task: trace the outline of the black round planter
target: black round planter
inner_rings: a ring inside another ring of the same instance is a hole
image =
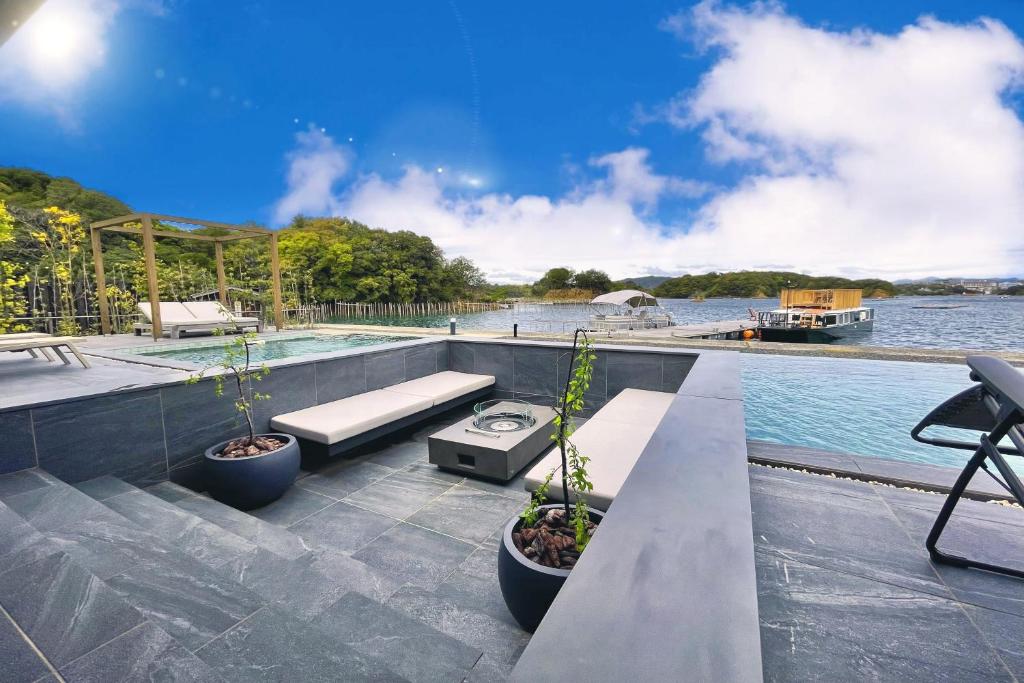
[[[242,458],[223,458],[216,455],[231,441],[224,442],[205,450],[205,481],[208,492],[214,499],[241,510],[247,510],[263,506],[280,498],[295,480],[300,466],[300,450],[296,440],[292,435],[271,433],[261,435],[285,441],[285,445],[274,451],[265,454]]]
[[[523,629],[531,633],[535,631],[572,570],[551,568],[535,563],[520,553],[512,541],[512,533],[518,529],[522,520],[516,516],[506,525],[499,548],[498,565],[499,582],[504,600],[509,610]],[[601,511],[589,508],[592,521],[598,524],[604,515]],[[550,504],[539,507],[543,511],[565,507],[560,504]]]

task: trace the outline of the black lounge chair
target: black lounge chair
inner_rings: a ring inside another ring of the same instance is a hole
[[[929,413],[910,433],[916,441],[934,445],[975,451],[957,479],[926,540],[926,546],[933,561],[963,567],[972,567],[1017,577],[1024,578],[1024,571],[985,563],[942,552],[935,546],[957,503],[979,468],[985,471],[1020,504],[1024,506],[1024,486],[1003,455],[1024,457],[1024,375],[1002,359],[988,356],[969,356],[966,361],[971,370],[971,377],[977,384],[949,399]],[[921,433],[930,426],[945,426],[983,432],[979,444],[926,436]],[[989,463],[995,466],[998,475],[990,469]],[[1007,438],[1010,445],[1000,445]]]

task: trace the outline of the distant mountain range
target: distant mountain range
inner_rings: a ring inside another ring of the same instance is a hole
[[[632,277],[623,279],[634,283],[643,289],[648,290],[653,289],[671,278],[668,276],[640,276],[638,277]]]

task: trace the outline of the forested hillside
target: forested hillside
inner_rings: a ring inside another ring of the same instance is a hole
[[[829,288],[861,289],[865,296],[893,296],[896,292],[895,286],[888,281],[877,279],[852,280],[840,277],[824,276],[810,276],[798,273],[774,271],[740,271],[728,273],[711,273],[699,275],[687,275],[667,280],[653,289],[655,296],[670,298],[688,298],[696,296],[713,297],[742,297],[746,298],[777,297],[782,289],[789,288],[824,289]]]
[[[26,169],[0,168],[0,332],[26,328],[26,322],[14,320],[31,316],[58,319],[60,331],[73,333],[95,327],[96,297],[88,225],[94,221],[130,213],[131,208],[114,197],[81,187],[77,182]],[[406,231],[384,231],[342,218],[297,218],[278,233],[286,308],[335,300],[414,302],[474,298],[485,291],[484,275],[466,258],[448,259],[429,238]],[[216,287],[213,243],[160,238],[156,246],[160,295],[163,300],[183,300]],[[138,299],[147,296],[140,239],[129,234],[103,233],[107,296],[116,312],[131,313]],[[256,239],[226,243],[224,250],[225,265],[232,297],[255,309],[267,303],[270,277],[268,240]],[[180,227],[161,223],[159,230],[178,231]],[[199,234],[217,234],[215,229],[197,229]]]

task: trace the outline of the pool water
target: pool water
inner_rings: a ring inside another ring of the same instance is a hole
[[[392,342],[411,339],[412,337],[369,334],[335,335],[311,335],[291,336],[281,339],[260,340],[251,347],[251,360],[256,363],[272,360],[339,350],[356,347],[372,346]],[[180,360],[205,366],[218,363],[224,355],[224,347],[231,343],[231,338],[222,338],[215,342],[205,341],[200,343],[150,350],[140,350],[126,349],[127,353],[170,359]]]
[[[758,354],[741,354],[747,438],[856,454],[962,468],[972,452],[926,445],[913,440],[908,433],[925,415],[947,398],[972,385],[966,365],[821,358]],[[974,442],[978,442],[978,432],[932,427],[927,433]],[[1016,470],[1020,464],[1021,458],[1009,458]]]

